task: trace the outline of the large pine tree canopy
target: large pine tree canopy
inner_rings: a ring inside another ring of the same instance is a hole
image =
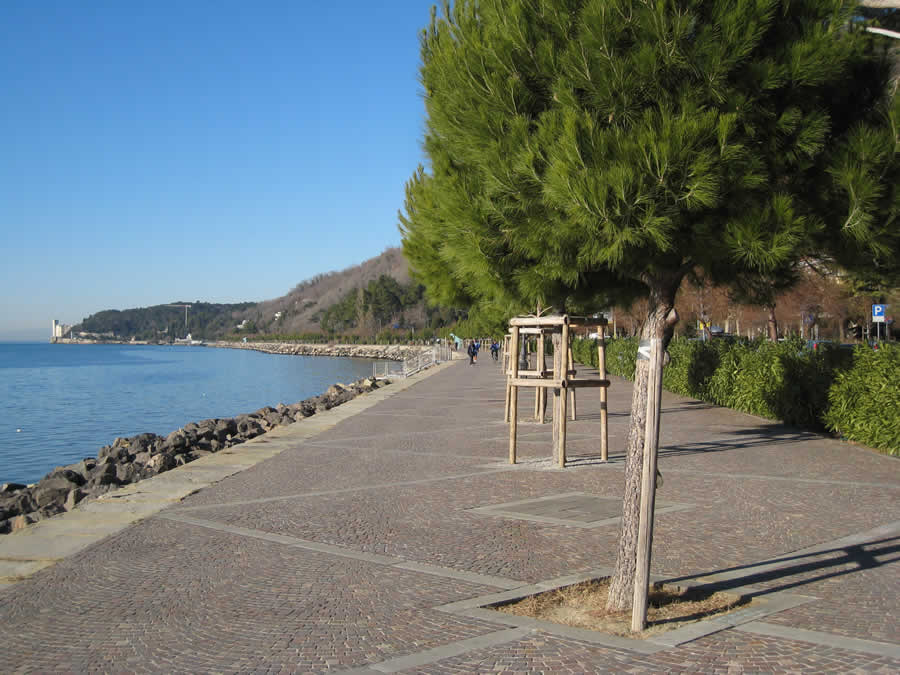
[[[724,281],[755,274],[770,275],[802,256],[842,253],[850,261],[892,254],[895,225],[883,215],[897,211],[891,181],[897,146],[897,112],[888,99],[886,47],[852,25],[853,4],[836,0],[457,0],[434,15],[421,40],[421,76],[427,113],[424,144],[430,165],[411,178],[401,222],[405,253],[433,301],[519,311],[538,303],[569,309],[644,292],[659,278],[678,278],[697,267]]]

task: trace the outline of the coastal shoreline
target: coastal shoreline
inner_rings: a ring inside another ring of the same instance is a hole
[[[401,361],[432,349],[435,345],[390,345],[329,343],[325,344],[263,341],[243,342],[216,340],[197,345],[186,345],[218,348],[250,350],[279,355],[291,355],[358,358]],[[99,340],[80,338],[57,338],[52,340],[50,344],[67,345],[112,345],[171,346],[171,345],[132,340]]]
[[[335,383],[323,393],[289,405],[265,406],[255,411],[230,418],[214,418],[189,423],[165,436],[149,433],[117,438],[109,445],[101,447],[95,457],[87,457],[76,463],[57,467],[34,484],[5,483],[0,486],[0,535],[13,533],[37,522],[75,509],[79,504],[96,499],[109,492],[147,479],[263,435],[274,429],[299,422],[389,384],[388,380],[378,381],[367,377],[347,385]]]
[[[391,382],[389,386],[380,386],[343,404],[320,412],[303,422],[281,426],[226,451],[213,453],[135,484],[124,485],[93,500],[84,501],[73,510],[37,522],[14,533],[0,537],[0,592],[26,579],[38,571],[52,565],[82,550],[138,521],[153,515],[191,494],[252,467],[333,427],[342,421],[356,415],[454,364],[447,361],[403,379]]]
[[[236,342],[217,341],[207,343],[207,347],[253,350],[272,354],[287,355],[343,357],[402,361],[411,357],[417,356],[423,352],[433,349],[435,345],[365,345],[330,343],[326,344],[319,344],[284,342]]]

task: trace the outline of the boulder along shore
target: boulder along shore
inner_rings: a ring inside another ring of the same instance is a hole
[[[116,438],[112,444],[102,447],[95,458],[91,457],[71,465],[57,467],[34,485],[10,483],[0,485],[0,534],[10,533],[43,519],[74,509],[80,502],[96,498],[121,486],[140,481],[226,448],[243,443],[276,427],[291,424],[349,401],[359,395],[391,383],[387,380],[377,381],[369,378],[360,380],[349,385],[334,384],[325,393],[290,405],[265,406],[254,412],[223,419],[210,419],[190,423],[166,436],[146,433],[126,438]],[[272,353],[296,353],[276,351]]]
[[[225,342],[219,341],[210,343],[206,346],[222,348],[246,349],[275,354],[339,357],[348,357],[392,360],[401,361],[433,347],[432,345],[362,345],[340,344],[314,344],[279,342]]]

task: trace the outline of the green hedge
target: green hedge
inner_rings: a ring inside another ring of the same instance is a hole
[[[900,454],[900,347],[888,344],[877,351],[861,346],[850,350],[822,343],[816,351],[807,349],[803,341],[791,340],[775,343],[764,341],[693,340],[674,339],[669,346],[671,361],[664,371],[663,385],[668,391],[794,425],[819,430],[828,430],[895,455]],[[607,343],[607,369],[612,374],[633,379],[638,345],[637,339],[611,339]],[[597,367],[596,343],[592,340],[577,340],[574,346],[576,360]]]
[[[825,425],[849,439],[885,450],[894,455],[900,455],[900,346],[886,345],[877,350],[857,349],[852,369],[836,373],[834,381],[828,392],[829,406],[824,415]]]

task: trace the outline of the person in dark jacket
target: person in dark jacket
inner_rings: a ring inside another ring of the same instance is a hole
[[[469,356],[470,360],[470,365],[474,365],[477,355],[477,350],[474,343],[470,343],[467,352]]]

